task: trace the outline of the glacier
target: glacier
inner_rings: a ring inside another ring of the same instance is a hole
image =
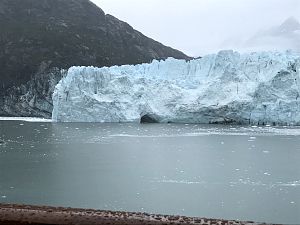
[[[188,61],[170,58],[159,61],[155,60],[150,64],[128,65],[98,68],[92,67],[71,67],[55,88],[53,95],[53,102],[54,106],[52,116],[53,121],[62,122],[139,122],[146,117],[152,121],[166,123],[202,123],[225,124],[241,124],[300,125],[300,54],[292,51],[278,52],[269,52],[239,53],[231,50],[227,50]]]

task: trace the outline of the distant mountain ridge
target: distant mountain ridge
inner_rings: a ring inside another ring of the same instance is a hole
[[[219,48],[226,49],[233,49],[237,50],[241,52],[268,51],[282,51],[291,50],[296,52],[300,52],[300,22],[294,17],[289,17],[282,22],[278,25],[264,29],[258,31],[252,35],[248,36],[231,37],[225,40]]]
[[[281,34],[285,32],[291,32],[300,31],[300,25],[299,21],[295,18],[293,17],[291,17],[289,18],[282,23],[277,30]]]
[[[264,47],[265,50],[274,50],[275,47],[277,51],[278,50],[285,50],[289,49],[294,50],[300,52],[300,24],[298,20],[293,17],[289,17],[291,18],[286,19],[283,23],[278,26],[275,26],[269,29],[264,30],[259,32],[252,37],[246,41],[245,46],[248,47]]]
[[[180,51],[167,47],[135,30],[128,24],[110,15],[105,14],[100,8],[88,0],[0,0],[0,77],[1,81],[0,90],[0,115],[29,116],[51,116],[51,94],[53,87],[61,78],[60,69],[66,69],[72,66],[87,66],[92,65],[97,67],[128,64],[137,64],[151,61],[155,59],[164,59],[168,57],[173,57],[179,59],[191,59]],[[50,102],[46,107],[45,102]]]

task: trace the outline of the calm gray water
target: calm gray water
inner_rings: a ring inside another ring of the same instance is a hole
[[[68,124],[34,123],[15,121],[0,121],[0,160],[0,202],[92,208],[101,209],[135,211],[230,219],[253,220],[261,222],[300,224],[300,128],[252,127],[159,124],[151,125],[127,124]]]

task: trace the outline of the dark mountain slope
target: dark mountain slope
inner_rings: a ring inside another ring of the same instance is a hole
[[[7,115],[45,116],[45,114],[39,114],[39,109],[33,111],[22,106],[24,112],[17,113],[21,109],[14,106],[14,102],[19,103],[18,99],[32,89],[36,91],[37,87],[33,83],[43,83],[38,74],[43,74],[44,82],[48,82],[44,75],[55,68],[66,69],[74,65],[91,65],[99,67],[126,64],[136,64],[169,57],[184,59],[190,59],[181,52],[165,46],[145,36],[127,24],[110,15],[106,15],[102,10],[88,0],[0,0],[0,77],[1,81],[0,90],[0,107],[0,114]],[[51,78],[51,84],[56,82],[61,78],[57,75]],[[42,89],[35,94],[35,98],[45,98],[40,93]],[[46,115],[51,108],[47,108]]]

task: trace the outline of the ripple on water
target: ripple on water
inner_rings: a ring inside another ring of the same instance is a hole
[[[150,181],[150,182],[155,183],[165,183],[184,184],[190,185],[194,184],[198,184],[205,185],[203,184],[220,185],[228,185],[232,187],[237,185],[241,185],[260,186],[264,186],[269,188],[280,187],[300,187],[300,181],[293,181],[285,183],[281,182],[265,183],[261,181],[253,181],[249,178],[243,179],[241,178],[236,181],[231,181],[227,183],[217,182],[210,182],[203,180],[183,180],[171,179],[167,179],[163,178],[165,179],[155,179]]]

